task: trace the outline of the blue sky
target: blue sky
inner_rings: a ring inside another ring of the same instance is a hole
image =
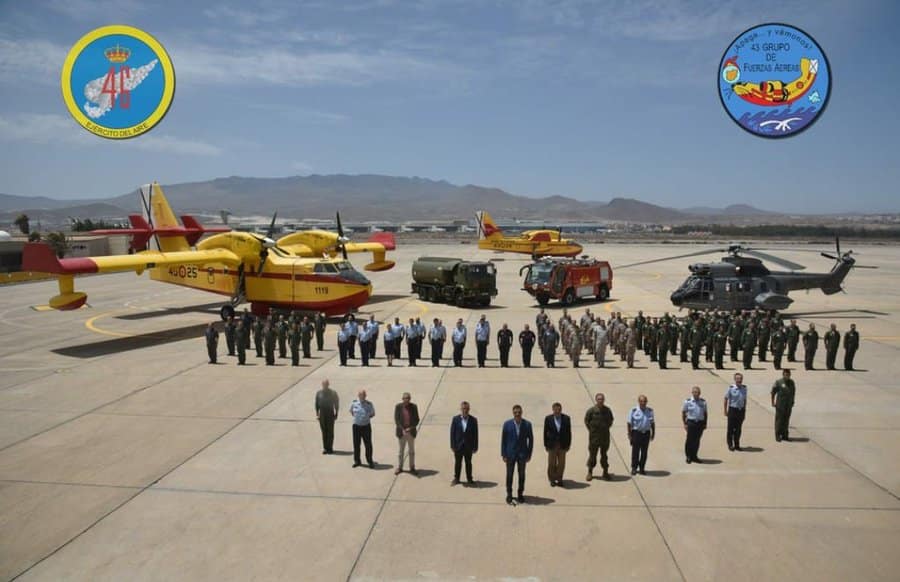
[[[898,114],[900,3],[887,0],[753,1],[747,2],[635,0],[594,2],[567,0],[318,0],[311,2],[157,2],[130,0],[0,1],[0,192],[66,198],[114,196],[153,180],[171,183],[234,175],[253,176],[359,173],[417,176],[497,187],[528,196],[563,195],[602,201],[621,195],[673,207],[743,203],[786,212],[900,211],[900,118]],[[68,48],[91,28],[114,23],[131,24],[152,33],[169,51],[178,77],[174,104],[164,121],[150,133],[128,142],[109,142],[85,132],[69,117],[60,98],[59,71]],[[770,20],[791,23],[809,32],[827,52],[834,78],[830,104],[814,128],[784,140],[762,140],[743,131],[730,120],[720,104],[715,83],[723,50],[744,29]]]

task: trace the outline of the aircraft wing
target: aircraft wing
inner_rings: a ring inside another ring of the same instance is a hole
[[[386,252],[390,250],[395,250],[396,246],[395,240],[392,233],[382,232],[372,234],[368,242],[357,243],[349,242],[345,243],[344,248],[348,253],[361,252],[373,252],[373,262],[364,266],[365,270],[372,271],[381,271],[390,269],[395,265],[394,261],[386,260]]]
[[[72,275],[96,273],[133,271],[140,274],[146,269],[166,265],[218,263],[236,267],[240,264],[241,260],[235,253],[225,249],[216,249],[192,251],[163,252],[155,251],[144,251],[132,254],[77,258],[58,258],[52,249],[44,243],[26,243],[23,252],[22,269],[26,271],[49,273],[61,275]]]

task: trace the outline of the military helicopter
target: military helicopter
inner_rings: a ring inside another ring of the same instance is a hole
[[[836,254],[821,252],[822,256],[836,261],[834,266],[829,273],[800,273],[804,266],[764,252],[757,248],[733,244],[725,248],[712,249],[618,266],[619,269],[684,258],[722,252],[728,253],[719,263],[695,263],[688,266],[691,274],[670,296],[673,305],[680,308],[736,310],[751,310],[757,308],[768,310],[785,310],[794,301],[787,295],[791,291],[819,288],[827,296],[843,291],[841,284],[852,268],[878,268],[869,266],[857,265],[852,251],[841,253],[840,242],[836,237],[835,244]],[[763,260],[777,264],[791,271],[772,272],[763,264]],[[820,252],[809,250],[802,250],[799,252]]]

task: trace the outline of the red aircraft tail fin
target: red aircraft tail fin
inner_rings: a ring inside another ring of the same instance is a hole
[[[190,215],[182,215],[180,218],[187,232],[185,235],[189,245],[193,246],[201,238],[203,234],[210,233],[230,232],[232,230],[227,227],[205,227],[199,223],[197,219]]]

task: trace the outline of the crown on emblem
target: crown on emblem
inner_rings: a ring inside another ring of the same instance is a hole
[[[130,57],[131,51],[125,47],[121,47],[117,44],[115,47],[111,47],[105,50],[104,53],[105,57],[112,63],[123,63]]]

